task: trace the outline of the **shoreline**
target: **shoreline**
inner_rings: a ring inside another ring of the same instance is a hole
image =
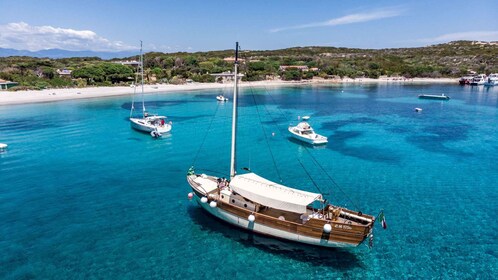
[[[0,91],[0,106],[7,105],[14,105],[36,103],[54,102],[68,100],[83,99],[129,95],[133,94],[134,88],[127,86],[122,86],[118,87],[97,87],[75,88],[34,90],[9,92],[11,91]],[[407,79],[399,78],[392,78],[374,79],[366,78],[352,79],[347,78],[330,80],[321,79],[298,81],[286,81],[276,80],[249,82],[239,82],[240,88],[251,87],[280,87],[304,85],[336,85],[359,84],[401,84],[405,85],[412,84],[440,84],[445,83],[458,84],[458,78],[442,78],[438,79],[422,78]],[[197,90],[222,89],[232,87],[231,83],[220,84],[218,83],[194,83],[190,84],[174,85],[168,84],[144,85],[144,94],[190,91]],[[140,85],[137,90],[138,95],[141,91]]]

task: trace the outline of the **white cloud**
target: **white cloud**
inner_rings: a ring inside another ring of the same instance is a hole
[[[328,20],[327,21],[311,23],[293,26],[287,27],[276,28],[269,30],[272,33],[284,31],[289,30],[309,28],[329,26],[334,26],[371,21],[386,18],[400,16],[403,12],[403,10],[396,8],[385,8],[367,12],[352,14],[341,17]]]
[[[488,41],[498,41],[498,31],[469,31],[467,32],[463,32],[444,34],[436,37],[430,38],[425,38],[417,40],[419,42],[430,43],[445,42],[461,40],[465,40]]]
[[[34,51],[45,49],[60,49],[77,51],[80,50],[105,51],[115,51],[134,50],[139,49],[135,46],[129,46],[119,41],[111,41],[105,38],[98,36],[95,32],[88,30],[78,30],[47,26],[32,26],[24,22],[10,23],[4,25],[0,25],[0,47]]]

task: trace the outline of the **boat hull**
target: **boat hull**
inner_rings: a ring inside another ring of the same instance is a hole
[[[163,125],[158,125],[158,126],[146,123],[143,119],[131,118],[130,119],[130,124],[133,129],[143,132],[145,132],[149,133],[153,131],[156,131],[160,133],[166,133],[170,131],[171,131],[171,125],[167,123]]]
[[[447,96],[431,95],[419,95],[419,99],[425,99],[442,100],[448,100],[451,98]]]
[[[212,207],[207,203],[202,203],[199,196],[195,195],[194,198],[196,201],[202,208],[215,217],[220,219],[230,224],[249,231],[275,238],[283,239],[306,244],[334,248],[351,248],[356,247],[360,244],[355,244],[331,241],[324,238],[315,238],[274,228],[257,222],[250,222],[247,218],[243,218],[233,214],[219,207]]]
[[[498,80],[491,80],[489,81],[488,81],[485,83],[483,84],[486,86],[498,86]]]

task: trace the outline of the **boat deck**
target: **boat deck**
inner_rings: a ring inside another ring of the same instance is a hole
[[[270,208],[266,207],[263,207],[265,208],[259,210],[258,213],[269,216],[292,222],[298,223],[302,223],[301,215],[300,214],[284,211],[277,209]]]

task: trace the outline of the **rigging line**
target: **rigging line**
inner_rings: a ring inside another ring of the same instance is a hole
[[[311,175],[307,170],[302,162],[298,157],[297,159],[298,161],[309,178],[315,187],[319,192],[319,193],[323,193],[319,187]],[[282,135],[284,135],[275,120],[271,115],[267,107],[263,104],[263,106],[273,122]],[[249,82],[249,87],[254,98],[253,88],[251,84]],[[274,159],[273,156],[271,149],[269,147],[270,153],[271,153],[274,164],[276,164]],[[259,112],[257,108],[258,115],[261,124],[262,126],[261,118]],[[269,94],[268,92],[265,86],[265,91]],[[279,175],[281,182],[282,180],[279,173],[278,175]],[[290,143],[286,142],[287,146],[288,145]],[[277,172],[278,173],[278,168],[276,168]],[[268,147],[270,146],[267,142]],[[264,133],[264,129],[263,127],[263,131]]]
[[[208,135],[210,131],[215,118],[216,118],[217,113],[220,106],[220,104],[218,104],[211,120],[204,136],[203,141],[202,141],[200,146],[192,163],[192,166],[194,166],[197,160],[201,150],[202,149]]]
[[[134,89],[132,96],[132,101],[130,113],[130,118],[134,116],[133,115],[135,109],[134,105],[136,92],[136,86],[138,78],[138,67],[137,69],[137,73],[135,73],[135,80],[133,85]]]
[[[269,144],[268,137],[264,128],[261,117],[258,107],[253,89],[250,87],[251,92],[258,116],[262,131],[265,138],[266,143],[269,151],[278,176],[280,180],[280,182],[282,182],[282,178],[280,174],[279,170],[276,163],[274,155],[271,148]]]
[[[358,209],[361,209],[346,193],[335,181],[330,175],[317,160],[309,150],[310,149],[305,146],[303,146],[305,150],[312,159],[315,165],[319,167],[322,171],[329,179],[333,184],[347,199],[352,205]],[[278,111],[279,111],[283,118],[285,118],[285,116],[282,111],[278,106],[275,99],[273,97],[269,92],[265,85],[265,91],[272,100],[275,105],[276,105]],[[299,160],[302,166],[302,164],[298,157],[298,162]],[[278,129],[278,124],[277,127]]]
[[[319,193],[323,193],[322,191],[311,175],[305,167],[304,163],[297,157],[296,158],[297,160],[315,187],[319,192]],[[277,129],[281,134],[282,135],[284,135],[285,131],[282,131],[282,130],[278,125],[273,117],[271,117],[271,115],[267,107],[265,105],[264,107],[267,113],[271,118],[273,123]],[[290,143],[287,142],[289,141],[285,141],[286,145],[290,146]]]
[[[140,58],[141,76],[141,85],[142,103],[142,116],[145,117],[146,108],[145,107],[144,87],[144,56],[142,46],[142,41],[140,41]]]

